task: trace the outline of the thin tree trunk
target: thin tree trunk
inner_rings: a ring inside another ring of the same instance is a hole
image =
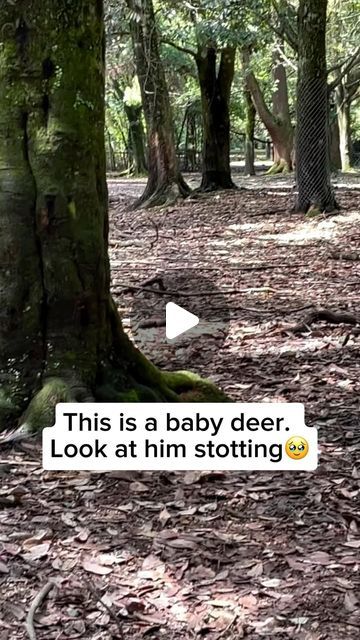
[[[281,127],[281,141],[277,135],[274,144],[274,166],[272,172],[277,173],[279,169],[288,170],[292,170],[292,164],[294,139],[293,128],[290,115],[288,89],[286,71],[284,65],[280,59],[278,50],[274,54],[273,78],[275,85],[275,89],[273,95],[273,115],[275,119]]]
[[[129,105],[124,102],[124,108],[129,124],[129,136],[131,144],[132,158],[133,166],[132,175],[139,176],[146,174],[147,169],[146,166],[146,160],[144,138],[144,130],[141,117],[142,113],[142,105]]]
[[[109,160],[110,170],[114,172],[116,169],[116,163],[114,150],[112,144],[111,135],[109,131],[107,129],[108,149],[109,154],[108,156]]]
[[[250,91],[246,89],[244,91],[246,117],[245,130],[245,174],[250,176],[255,175],[254,156],[254,138],[255,126],[256,110],[252,100]]]
[[[190,192],[179,170],[175,146],[173,123],[168,92],[164,70],[160,56],[157,30],[152,0],[127,0],[128,6],[133,12],[133,17],[130,22],[137,72],[141,91],[142,101],[147,128],[148,144],[148,180],[146,188],[136,205],[147,207],[169,203],[174,201],[179,197],[186,197]]]
[[[184,161],[184,166],[186,171],[195,171],[196,167],[196,113],[194,109],[187,109],[186,130],[185,140]]]
[[[346,82],[347,78],[343,78],[338,84],[335,90],[335,100],[337,111],[339,134],[339,145],[341,161],[341,169],[345,172],[351,168],[351,142],[350,119],[350,107],[348,93],[347,95]]]
[[[141,399],[143,384],[155,400],[177,398],[164,376],[136,350],[125,335],[109,290],[107,190],[105,176],[104,106],[104,35],[102,2],[98,0],[31,0],[20,0],[15,3],[0,3],[0,31],[2,39],[0,73],[0,256],[0,429],[14,425],[21,415],[20,423],[31,429],[53,425],[53,408],[58,401],[111,400]]]
[[[329,130],[326,58],[326,52],[325,39],[327,0],[300,0],[298,15],[299,47],[299,67],[297,91],[297,131],[296,154],[296,167],[298,194],[296,207],[298,211],[307,212],[310,208],[321,211],[334,209],[336,205],[330,181]]]
[[[236,187],[231,178],[230,161],[230,124],[229,107],[231,87],[234,74],[235,54],[235,48],[228,47],[222,50],[218,73],[216,67],[217,54],[214,48],[208,47],[198,51],[196,58],[202,102],[203,124],[203,164],[201,190],[208,191],[220,189],[231,189]]]
[[[331,96],[328,89],[328,103],[329,125],[329,146],[330,168],[331,171],[336,171],[341,170],[340,141],[339,124],[337,110],[335,101],[331,99]]]
[[[339,124],[337,114],[333,114],[330,112],[329,132],[330,142],[330,148],[329,152],[330,156],[330,170],[333,171],[341,170],[340,142],[339,128]]]

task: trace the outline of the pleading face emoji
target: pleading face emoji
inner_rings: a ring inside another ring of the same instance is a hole
[[[298,436],[293,436],[287,440],[285,447],[285,451],[289,457],[295,460],[303,459],[307,455],[309,448],[308,442],[305,438]]]

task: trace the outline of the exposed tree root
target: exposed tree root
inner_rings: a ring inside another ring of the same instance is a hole
[[[239,188],[233,181],[230,175],[226,174],[224,175],[220,173],[216,172],[208,172],[203,175],[201,185],[194,192],[201,193],[208,193],[225,190],[238,190]]]
[[[281,159],[275,162],[274,162],[272,166],[266,171],[266,175],[274,175],[282,173],[286,174],[291,172],[293,170],[292,169],[288,162],[283,159]]]
[[[78,379],[64,377],[44,379],[18,422],[18,428],[2,436],[1,443],[8,443],[28,437],[46,427],[54,424],[55,407],[60,402],[220,402],[226,402],[228,397],[211,383],[190,372],[162,372],[154,365],[136,348],[122,329],[121,324],[115,305],[111,301],[111,321],[113,336],[112,357],[99,368],[98,382],[90,389]],[[0,429],[8,428],[9,422],[6,415],[6,420],[0,422]]]
[[[298,199],[295,206],[294,211],[298,213],[302,213],[311,218],[319,216],[320,214],[337,212],[341,209],[335,198],[334,192],[331,188],[328,192],[318,198],[316,194],[311,200],[306,199],[298,194]]]
[[[186,183],[180,173],[178,178],[172,182],[168,182],[161,184],[153,185],[151,178],[149,178],[148,183],[142,196],[134,203],[133,209],[142,208],[148,209],[157,206],[168,206],[174,204],[177,200],[188,197],[191,192],[190,188]]]
[[[206,380],[195,374],[187,371],[180,371],[178,372],[163,372],[162,376],[166,384],[174,391],[178,394],[180,402],[229,402],[230,400],[226,395],[213,384],[210,381]]]
[[[300,322],[295,325],[286,327],[282,329],[282,333],[289,333],[298,334],[308,332],[311,325],[316,322],[323,321],[333,324],[345,324],[356,325],[360,323],[360,318],[358,318],[354,315],[347,312],[334,312],[330,310],[321,308],[312,311]]]

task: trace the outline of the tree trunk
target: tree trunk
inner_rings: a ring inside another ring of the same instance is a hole
[[[275,85],[275,89],[273,95],[273,113],[274,117],[281,129],[281,136],[275,136],[274,145],[274,166],[269,172],[278,174],[279,170],[288,171],[292,170],[292,164],[294,139],[293,130],[290,114],[287,81],[286,71],[277,51],[274,54],[273,78]]]
[[[347,94],[346,82],[347,78],[346,77],[340,80],[335,90],[335,100],[337,111],[339,134],[339,143],[341,162],[341,168],[344,173],[351,168],[351,142],[350,119],[350,104],[349,97]]]
[[[259,117],[268,131],[273,143],[274,153],[274,165],[269,169],[268,173],[274,173],[287,172],[293,170],[293,163],[292,159],[293,151],[293,130],[288,107],[287,88],[286,73],[282,64],[277,64],[274,72],[278,80],[278,87],[277,92],[278,96],[274,100],[276,104],[277,114],[271,112],[266,103],[260,86],[254,74],[250,68],[250,54],[248,48],[242,48],[242,60],[246,81],[246,85],[251,94],[253,102]]]
[[[328,103],[329,125],[329,147],[330,167],[330,171],[336,171],[341,170],[340,141],[339,130],[339,125],[336,105],[328,88]]]
[[[116,163],[114,150],[112,144],[111,135],[109,131],[107,131],[108,155],[108,167],[113,173],[116,169]]]
[[[170,103],[164,70],[160,56],[157,30],[152,0],[127,0],[128,6],[133,11],[133,16],[130,22],[137,73],[139,81],[145,118],[147,126],[148,146],[148,182],[145,190],[136,206],[148,206],[163,205],[174,201],[180,196],[187,196],[190,191],[179,171],[175,145],[173,124]]]
[[[23,414],[20,423],[31,429],[53,424],[53,407],[60,401],[139,399],[144,384],[154,399],[168,399],[176,397],[162,374],[141,355],[125,336],[109,290],[107,190],[105,176],[104,111],[104,38],[102,1],[96,0],[31,0],[20,0],[16,3],[0,3],[0,31],[2,39],[0,73],[0,270],[0,429],[12,425]]]
[[[199,50],[196,56],[202,103],[203,125],[203,160],[202,179],[200,190],[209,191],[220,189],[231,189],[236,187],[231,178],[230,161],[230,126],[229,107],[231,87],[234,74],[235,54],[235,49],[228,47],[222,50],[218,73],[216,67],[216,50],[210,47]]]
[[[246,89],[244,91],[246,117],[245,130],[245,175],[251,176],[255,175],[254,156],[254,140],[255,124],[256,110],[252,100],[250,91]]]
[[[296,154],[296,167],[298,194],[297,205],[297,211],[307,212],[310,208],[321,211],[334,209],[336,205],[330,180],[329,137],[329,127],[325,37],[327,0],[300,0],[298,15],[299,43],[299,66],[297,92],[297,131]]]
[[[337,114],[332,114],[330,109],[329,135],[330,137],[330,171],[336,171],[341,170],[340,142],[339,130],[339,126]]]
[[[144,138],[144,130],[141,117],[142,115],[142,105],[131,105],[124,103],[124,108],[129,124],[129,135],[131,146],[132,163],[133,165],[131,174],[135,176],[140,176],[146,174],[147,169],[146,166],[146,162]]]

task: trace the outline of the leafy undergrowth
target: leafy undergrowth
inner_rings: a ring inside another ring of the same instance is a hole
[[[190,369],[209,377],[238,401],[304,401],[307,424],[318,428],[321,454],[319,467],[315,473],[215,473],[211,472],[135,473],[118,472],[106,474],[42,472],[39,461],[39,444],[32,443],[1,453],[0,530],[1,640],[19,640],[27,637],[23,623],[32,601],[50,577],[57,582],[35,614],[37,640],[144,638],[173,640],[198,639],[338,640],[358,638],[360,619],[360,576],[359,355],[360,338],[352,326],[313,322],[303,334],[291,329],[306,317],[313,306],[359,314],[360,254],[360,193],[354,189],[338,189],[338,199],[343,208],[339,215],[306,220],[290,212],[293,196],[286,180],[271,179],[256,189],[192,200],[164,211],[134,212],[125,208],[142,188],[141,183],[111,181],[111,253],[114,294],[127,327],[134,298],[146,297],[144,290],[128,290],[167,270],[185,267],[205,276],[224,292],[230,315],[230,327],[220,349],[206,337],[183,343],[180,350],[162,340],[155,329],[146,347],[156,363],[169,369]],[[198,289],[204,305],[216,307],[216,299]]]

